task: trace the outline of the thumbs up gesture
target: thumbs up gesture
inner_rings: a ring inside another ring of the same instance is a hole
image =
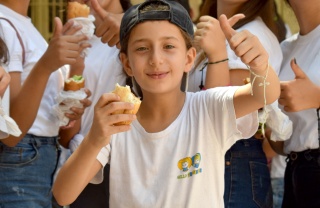
[[[104,10],[101,6],[97,0],[91,0],[91,7],[93,10],[93,15],[94,15],[96,19],[95,24],[96,27],[95,34],[97,37],[101,37],[101,42],[106,43],[111,47],[117,45],[118,49],[120,46],[120,26],[123,15],[123,13],[119,14],[110,13]]]
[[[283,105],[285,111],[290,112],[295,112],[312,108],[319,108],[320,104],[320,87],[314,84],[297,64],[294,58],[290,63],[293,71],[295,75],[295,79],[290,81],[284,81],[280,82],[281,92],[279,100],[279,104]]]
[[[246,30],[239,32],[236,31],[232,28],[225,15],[221,15],[219,18],[220,25],[223,32],[226,38],[229,43],[230,47],[235,53],[239,57],[241,58],[242,62],[249,66],[253,70],[256,72],[263,72],[267,69],[268,63],[268,58],[269,58],[268,54],[260,42],[258,38]]]
[[[84,48],[90,47],[90,44],[86,42],[79,44],[81,42],[87,39],[86,35],[73,35],[82,28],[78,26],[73,26],[73,22],[69,21],[63,26],[60,18],[56,17],[54,20],[55,26],[53,34],[46,51],[43,55],[38,62],[38,64],[43,64],[45,69],[50,73],[67,64],[75,64],[80,55]]]

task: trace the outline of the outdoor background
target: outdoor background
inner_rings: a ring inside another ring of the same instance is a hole
[[[48,40],[51,36],[53,29],[53,21],[54,17],[58,16],[65,22],[65,16],[66,0],[31,0],[29,12],[29,15],[32,19],[34,24],[38,29],[43,36]],[[287,5],[285,0],[275,0],[277,4],[278,11],[281,16],[285,22],[289,25],[292,34],[296,33],[299,29],[294,15],[290,7]],[[196,18],[198,14],[198,9],[201,3],[201,0],[188,0],[194,12]],[[133,4],[139,3],[145,0],[131,0]]]

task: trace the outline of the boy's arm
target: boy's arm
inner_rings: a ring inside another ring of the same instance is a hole
[[[219,19],[221,27],[229,43],[232,50],[234,50],[236,55],[240,57],[243,63],[247,64],[251,71],[250,80],[252,84],[242,86],[234,93],[234,105],[235,113],[237,118],[241,117],[261,108],[265,105],[274,102],[280,96],[280,85],[278,77],[273,68],[269,64],[268,55],[257,37],[245,30],[240,32],[233,30],[227,20],[226,15],[221,15]]]
[[[208,16],[203,16],[199,18],[199,22],[197,25],[197,29],[195,33],[195,44],[197,48],[201,48],[207,57],[208,61],[207,64],[207,68],[205,84],[205,89],[221,86],[226,86],[230,85],[230,78],[229,73],[228,60],[226,46],[226,39],[224,34],[221,29],[220,24],[218,20],[212,17]],[[227,20],[231,26],[235,24],[238,20],[245,16],[241,14],[237,14]]]
[[[75,58],[80,55],[83,48],[78,43],[87,39],[84,35],[78,36],[73,36],[71,35],[81,28],[72,28],[72,23],[68,23],[63,27],[60,19],[55,17],[55,28],[54,35],[49,44],[48,48],[44,54],[35,65],[22,86],[21,83],[21,72],[10,72],[11,79],[10,86],[10,116],[15,120],[22,132],[20,137],[9,136],[9,137],[0,141],[9,146],[15,146],[26,134],[32,125],[36,117],[41,100],[51,73],[55,71],[62,66],[66,64],[71,64],[75,62]]]
[[[111,135],[130,130],[130,125],[122,125],[118,126],[114,124],[124,121],[131,121],[137,118],[132,114],[125,114],[111,115],[116,111],[126,109],[131,110],[134,108],[133,104],[126,102],[119,102],[119,96],[113,93],[106,93],[108,94],[103,94],[95,106],[94,115],[92,126],[88,134],[76,150],[62,167],[53,186],[53,193],[58,203],[62,205],[68,205],[74,201],[89,182],[102,167],[96,158],[102,148],[109,144]]]

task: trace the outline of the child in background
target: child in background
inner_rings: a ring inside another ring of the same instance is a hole
[[[91,99],[94,104],[98,101],[102,94],[112,91],[116,83],[123,85],[125,85],[127,76],[124,71],[118,56],[120,50],[115,46],[118,41],[109,40],[108,44],[102,42],[104,38],[100,38],[95,35],[88,41],[92,47],[88,49],[88,53],[84,60],[81,57],[78,62],[85,66],[77,71],[73,71],[73,73],[82,74],[85,79],[85,86],[92,92]],[[104,179],[102,183],[98,184],[88,184],[81,194],[70,206],[70,208],[75,208],[100,207],[107,208],[109,205],[109,166],[107,165],[104,170]],[[91,9],[92,14],[95,16],[95,24],[97,28],[101,28],[108,21],[112,21],[109,19],[104,17],[106,13],[114,15],[119,15],[132,6],[129,0],[92,0],[87,2]],[[81,120],[75,124],[75,128],[60,131],[61,139],[62,142],[66,148],[70,148],[71,152],[74,152],[90,129],[92,123],[94,112],[94,107],[93,105],[87,108]],[[120,24],[121,20],[119,20],[119,26],[117,29],[113,28],[111,30],[116,30],[113,34],[118,34],[120,30]],[[104,27],[107,31],[109,28]],[[100,32],[106,34],[106,32]],[[108,45],[114,45],[112,47]],[[109,26],[113,23],[111,22]],[[110,33],[113,31],[108,31]]]
[[[320,75],[319,69],[320,63],[320,17],[319,13],[320,9],[320,1],[316,0],[303,1],[295,0],[288,0],[291,7],[297,18],[300,30],[299,32],[281,43],[281,47],[283,54],[283,60],[279,77],[281,81],[281,93],[279,101],[283,108],[284,112],[293,121],[293,133],[289,140],[285,141],[282,151],[288,155],[284,184],[285,184],[284,195],[282,207],[286,208],[307,207],[320,207],[320,168],[319,125],[320,89],[319,85]]]
[[[101,182],[101,170],[106,163],[110,163],[110,206],[115,207],[223,207],[224,155],[228,148],[237,140],[255,133],[258,123],[256,111],[266,103],[274,102],[279,95],[279,82],[277,76],[268,63],[268,56],[256,37],[246,32],[237,33],[229,26],[225,16],[221,17],[220,24],[231,46],[238,49],[237,53],[247,65],[251,67],[252,77],[257,77],[257,81],[252,84],[253,96],[251,92],[251,86],[216,88],[196,93],[185,93],[180,90],[183,74],[191,70],[197,52],[191,43],[193,36],[193,24],[187,11],[175,1],[145,1],[147,2],[132,7],[125,14],[122,20],[120,31],[121,50],[120,57],[126,73],[134,78],[141,88],[143,96],[143,100],[137,115],[111,115],[115,110],[133,108],[131,103],[118,102],[120,97],[112,93],[104,94],[96,104],[94,118],[91,129],[79,147],[71,156],[61,170],[54,185],[53,191],[58,202],[63,205],[73,202],[90,180]],[[114,126],[115,122],[134,121],[131,125]],[[265,88],[258,86],[267,82],[271,83]],[[190,165],[178,163],[182,161]]]
[[[74,64],[83,49],[89,47],[88,43],[78,44],[86,39],[85,35],[73,36],[75,32],[81,28],[72,26],[72,22],[68,23],[63,26],[59,17],[54,20],[55,28],[49,45],[33,25],[31,19],[27,16],[30,0],[11,1],[7,0],[0,0],[0,36],[8,47],[10,61],[7,67],[11,77],[10,88],[10,115],[18,124],[22,132],[21,136],[17,137],[11,136],[5,139],[0,140],[0,147],[1,151],[0,158],[0,207],[15,207],[38,208],[51,207],[53,177],[59,156],[59,148],[58,141],[59,125],[58,118],[53,112],[53,106],[57,104],[55,99],[63,87],[64,82],[61,67],[67,64]],[[80,118],[84,110],[91,102],[87,99],[81,100],[85,108],[70,108],[74,113],[67,115],[72,121]]]

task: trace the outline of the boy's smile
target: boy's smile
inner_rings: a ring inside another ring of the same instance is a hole
[[[171,91],[172,89],[180,87],[181,80],[184,72],[188,72],[192,65],[194,57],[193,56],[193,49],[187,50],[186,43],[181,31],[177,26],[167,21],[147,21],[139,24],[132,29],[129,40],[128,48],[128,52],[126,56],[127,63],[124,64],[126,70],[129,75],[133,75],[142,88],[151,90],[155,92],[160,92]]]

